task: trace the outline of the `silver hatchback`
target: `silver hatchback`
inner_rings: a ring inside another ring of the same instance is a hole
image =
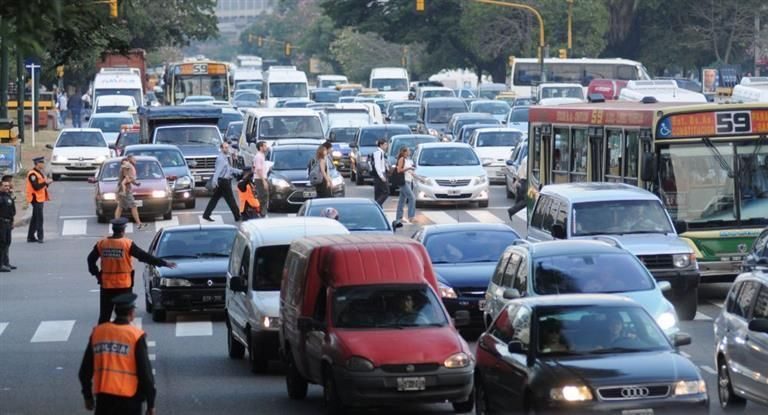
[[[723,310],[713,323],[716,343],[715,360],[718,370],[718,394],[721,407],[727,409],[743,407],[747,400],[768,406],[768,258],[762,258],[754,271],[742,274],[734,282],[728,294]]]

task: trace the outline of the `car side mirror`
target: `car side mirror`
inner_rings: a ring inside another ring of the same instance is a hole
[[[88,177],[87,179],[88,183],[93,184],[97,183],[96,182],[96,178],[94,177]]]
[[[402,222],[398,221],[395,221],[393,224],[393,231],[394,231],[403,227],[404,226]]]
[[[84,119],[85,121],[89,121],[91,117],[89,116],[85,116]]]
[[[656,181],[657,177],[657,160],[655,154],[650,152],[643,153],[642,162],[642,172],[641,176],[642,180],[648,182],[652,182]]]
[[[455,312],[453,320],[454,322],[454,326],[458,328],[462,327],[466,327],[470,325],[471,320],[470,319],[470,314],[468,310],[459,310]]]
[[[749,332],[750,331],[762,333],[768,334],[768,319],[759,318],[755,318],[750,321],[748,325]]]
[[[509,159],[511,160],[506,160],[505,164],[508,166],[513,166],[514,164],[514,160],[513,160]]]
[[[392,120],[392,118],[388,116],[386,118],[385,116],[385,121],[387,122],[391,122]]]
[[[675,333],[672,338],[672,342],[675,347],[686,346],[691,344],[692,343],[692,339],[689,334],[681,333]]]
[[[116,150],[116,146],[115,144],[111,144],[107,146],[110,148],[108,149],[115,150]]]
[[[490,161],[486,161],[482,163],[482,166],[485,167],[489,166],[493,163]]]
[[[682,234],[688,231],[688,223],[685,221],[674,221],[673,225],[675,229],[678,234]]]
[[[49,149],[53,149],[53,145],[51,144],[46,144],[45,147]]]
[[[667,292],[671,290],[672,288],[672,286],[670,282],[668,281],[659,281],[657,284],[659,288],[662,292]]]
[[[526,352],[525,348],[522,342],[516,341],[511,341],[508,345],[508,352],[511,354],[525,354]]]
[[[756,263],[757,266],[766,267],[768,267],[768,257],[764,257],[759,259],[758,259]]]
[[[197,166],[197,162],[194,160],[188,160],[187,163],[188,167],[193,168],[195,168]]]
[[[511,300],[516,299],[521,297],[521,293],[517,289],[513,288],[508,288],[504,290],[503,294],[503,298],[509,300]]]
[[[551,235],[556,239],[566,239],[567,237],[566,231],[564,226],[561,224],[555,224],[554,226],[553,224]]]
[[[239,292],[245,292],[247,291],[245,283],[242,277],[237,276],[235,277],[230,278],[229,283],[229,287],[232,291]]]

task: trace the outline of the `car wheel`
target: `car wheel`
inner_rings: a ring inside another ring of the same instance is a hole
[[[152,316],[152,320],[155,322],[164,322],[166,319],[166,310],[159,309],[153,308],[152,313],[151,311]]]
[[[690,321],[694,319],[696,315],[697,311],[698,299],[698,289],[696,288],[678,298],[674,305],[679,316],[681,320],[686,321]]]
[[[325,404],[326,412],[329,415],[344,414],[345,410],[344,406],[339,396],[335,380],[333,374],[330,369],[324,370],[323,383],[323,396]]]
[[[485,389],[478,375],[475,378],[474,396],[475,412],[476,415],[486,415],[491,413],[489,408],[486,394]]]
[[[245,352],[245,347],[239,342],[235,339],[232,331],[231,324],[228,320],[227,322],[227,344],[228,354],[231,359],[243,359]]]
[[[109,218],[105,217],[107,216],[97,214],[97,222],[100,223],[107,223],[109,222]]]
[[[474,402],[474,390],[470,395],[466,401],[458,402],[452,402],[452,406],[455,413],[467,413],[472,411],[475,405]]]
[[[60,180],[61,176],[61,174],[52,174],[52,178],[55,182],[56,181]]]
[[[291,355],[289,354],[287,359],[286,378],[286,385],[289,398],[295,400],[302,400],[306,397],[308,388],[308,382],[303,377],[299,371]]]
[[[258,342],[253,339],[252,335],[248,342],[248,360],[250,368],[252,373],[259,374],[265,372],[268,366],[268,362],[266,358],[262,355],[264,351],[263,351]]]
[[[168,220],[172,219],[172,210],[170,210],[162,215],[163,219],[164,220]]]
[[[364,179],[360,173],[356,171],[355,176],[355,181],[356,185],[364,185],[365,183]]]
[[[190,200],[189,200],[184,203],[184,208],[187,209],[194,209],[196,204],[196,199],[194,198]]]
[[[145,309],[148,313],[152,313],[152,305],[149,299],[149,295],[146,295],[145,293]]]
[[[480,201],[478,204],[479,208],[487,208],[489,205],[489,201],[485,200],[487,201]]]
[[[725,358],[721,357],[718,361],[718,397],[721,408],[726,411],[743,408],[746,404],[746,400],[735,394],[730,378],[729,370]]]

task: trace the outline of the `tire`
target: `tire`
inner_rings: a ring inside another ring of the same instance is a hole
[[[286,386],[289,398],[293,400],[302,400],[306,398],[308,389],[308,382],[306,381],[298,370],[292,357],[289,352],[287,360],[286,377]]]
[[[152,320],[155,322],[164,322],[166,319],[166,310],[159,309],[153,308],[152,313]]]
[[[251,372],[255,374],[260,374],[265,372],[268,366],[268,360],[262,356],[263,351],[258,342],[253,340],[251,335],[248,342],[248,361]]]
[[[475,379],[474,395],[475,413],[477,415],[486,415],[491,413],[489,408],[486,394],[485,389],[483,385],[478,376],[476,376]]]
[[[145,309],[147,312],[148,313],[152,313],[152,305],[149,299],[149,296],[145,294]]]
[[[60,180],[61,176],[61,174],[52,174],[52,178],[55,182],[56,181]]]
[[[355,184],[358,185],[364,185],[365,183],[364,179],[360,173],[356,171],[355,174]]]
[[[163,215],[163,220],[168,220],[172,219],[172,210],[170,210],[164,214]]]
[[[185,202],[184,204],[184,208],[187,209],[194,209],[196,204],[196,200],[194,197],[193,199]]]
[[[727,364],[724,357],[720,357],[718,360],[718,395],[720,406],[724,411],[730,411],[743,408],[746,404],[746,400],[736,395],[733,389]]]
[[[474,400],[474,390],[466,401],[458,402],[452,402],[452,406],[455,413],[467,413],[472,411],[475,405]]]
[[[690,321],[694,319],[697,313],[698,299],[698,288],[697,288],[690,291],[682,296],[678,297],[674,304],[679,318],[684,321]]]
[[[245,347],[239,342],[235,339],[231,327],[231,323],[227,320],[227,345],[228,355],[231,359],[238,360],[243,358],[245,354]]]
[[[106,216],[97,214],[97,222],[100,223],[108,223],[109,221],[109,220]]]
[[[478,204],[479,208],[487,208],[489,205],[489,201],[485,200],[487,201],[482,201],[478,202]]]
[[[345,408],[338,394],[338,390],[336,384],[333,374],[330,369],[324,370],[323,383],[323,397],[325,404],[325,410],[328,415],[342,415],[346,413]]]

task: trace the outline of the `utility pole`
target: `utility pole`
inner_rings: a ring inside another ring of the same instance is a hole
[[[763,45],[761,40],[761,26],[760,13],[764,8],[755,13],[754,21],[755,30],[754,49],[754,76],[760,76],[760,68],[759,64],[762,56],[762,49]]]
[[[23,143],[25,139],[24,105],[25,103],[25,71],[23,55],[21,50],[17,47],[16,49],[17,57],[17,115],[19,135],[18,134],[19,140]]]
[[[8,26],[7,22],[7,18],[0,17],[0,118],[4,119],[8,119],[8,99],[9,71],[9,48],[7,36],[7,30]]]
[[[566,0],[568,7],[567,36],[568,36],[567,41],[567,57],[572,57],[572,38],[573,16],[573,8],[574,0]]]
[[[31,73],[32,101],[32,146],[35,147],[35,134],[37,129],[38,103],[39,93],[38,80],[39,72],[36,72],[36,69],[40,69],[42,67],[33,62],[25,66],[29,68]]]

